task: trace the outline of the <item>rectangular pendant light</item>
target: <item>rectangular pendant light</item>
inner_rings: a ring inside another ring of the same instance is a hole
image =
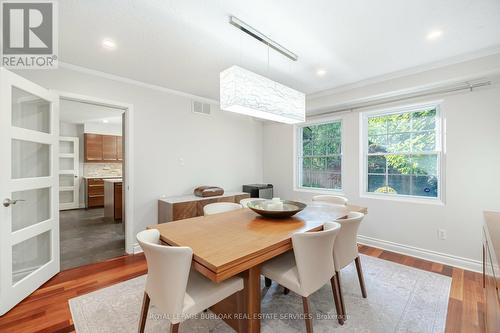
[[[305,94],[262,76],[237,66],[233,66],[220,73],[220,106],[222,110],[243,114],[255,117],[290,124],[295,124],[305,121]]]

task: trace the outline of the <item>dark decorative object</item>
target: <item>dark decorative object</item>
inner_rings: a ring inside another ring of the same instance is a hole
[[[223,189],[219,187],[209,186],[201,186],[194,189],[194,195],[201,197],[206,197],[219,196],[224,194],[224,190]]]

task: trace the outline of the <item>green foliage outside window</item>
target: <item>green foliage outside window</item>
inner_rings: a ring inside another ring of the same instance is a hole
[[[329,123],[306,126],[301,128],[302,147],[301,162],[302,169],[301,172],[301,187],[333,189],[341,189],[341,121],[335,121]]]
[[[438,155],[436,151],[436,108],[414,112],[368,117],[368,187],[368,192],[386,193],[433,197],[438,197]]]

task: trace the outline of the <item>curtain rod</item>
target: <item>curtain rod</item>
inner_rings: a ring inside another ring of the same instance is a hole
[[[488,86],[492,84],[492,80],[486,80],[480,81],[476,80],[475,82],[465,82],[451,86],[436,88],[429,88],[407,93],[404,93],[397,96],[387,97],[383,97],[369,101],[354,103],[347,103],[339,105],[336,107],[329,108],[326,110],[312,113],[307,117],[314,117],[342,112],[351,112],[358,109],[371,107],[410,99],[454,92],[466,90],[473,91],[473,89],[485,86]]]

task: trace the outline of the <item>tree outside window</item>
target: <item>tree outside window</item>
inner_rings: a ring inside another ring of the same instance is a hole
[[[342,166],[341,136],[342,124],[340,120],[326,123],[299,127],[300,144],[300,148],[298,152],[298,159],[299,181],[300,187],[308,188],[327,189],[340,190],[342,186],[341,170]]]
[[[384,115],[369,116],[367,122],[367,152],[366,156],[367,162],[367,192],[426,197],[438,197],[439,178],[438,180],[439,160],[438,144],[437,113],[436,107],[418,111],[395,113]]]

